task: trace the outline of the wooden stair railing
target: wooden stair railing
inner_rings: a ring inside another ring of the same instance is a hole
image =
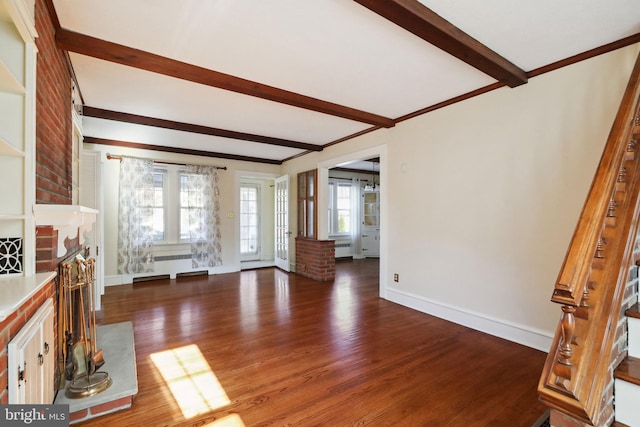
[[[538,390],[541,400],[550,407],[590,425],[599,425],[599,418],[606,401],[603,397],[606,388],[612,380],[611,357],[629,269],[632,259],[638,228],[640,181],[640,154],[637,149],[640,142],[640,116],[639,109],[640,85],[640,55],[637,60],[619,108],[553,292],[551,300],[561,305],[562,314],[539,383]]]

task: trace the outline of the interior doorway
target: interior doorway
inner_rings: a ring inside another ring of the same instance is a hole
[[[371,162],[368,163],[367,171],[363,171],[364,175],[370,177],[374,175],[378,178],[375,191],[376,201],[377,234],[379,270],[379,293],[382,298],[386,298],[387,274],[387,260],[386,253],[387,249],[386,236],[388,231],[387,222],[386,188],[387,176],[387,145],[381,145],[318,163],[318,182],[323,184],[318,187],[318,212],[329,212],[330,198],[329,182],[330,170],[338,168],[352,169],[354,165],[376,158],[377,164],[375,174],[371,173]],[[318,238],[322,240],[332,239],[329,215],[318,215]],[[364,206],[362,203],[358,216],[361,222],[364,221]],[[357,244],[362,246],[362,236]],[[362,250],[359,253],[362,258]],[[366,182],[365,177],[361,180]]]
[[[275,191],[274,186],[275,176],[271,174],[264,174],[245,172],[239,172],[237,176],[236,189],[236,197],[237,203],[236,212],[238,257],[241,270],[273,266],[275,262],[274,247],[274,229]]]

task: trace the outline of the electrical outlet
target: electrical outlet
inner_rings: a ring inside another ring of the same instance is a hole
[[[397,273],[395,273],[393,277],[394,282],[399,282],[399,274]]]

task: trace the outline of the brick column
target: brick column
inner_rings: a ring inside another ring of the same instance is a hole
[[[296,273],[314,280],[323,281],[333,281],[335,278],[335,241],[331,240],[317,240],[297,237],[295,246],[296,248]]]

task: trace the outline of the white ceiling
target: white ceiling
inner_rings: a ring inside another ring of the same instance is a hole
[[[52,0],[62,28],[68,30],[295,93],[393,119],[398,118],[497,82],[494,78],[452,56],[352,0],[156,0],[149,2],[130,0]],[[254,97],[71,52],[70,56],[85,106],[118,112],[301,142],[321,146],[368,129],[374,125]],[[526,72],[621,39],[640,33],[640,0],[539,0],[535,1],[489,0],[481,2],[474,0],[420,0],[425,6]],[[84,136],[150,145],[250,157],[278,162],[305,152],[301,149],[84,116]],[[417,0],[393,0],[407,5]]]

